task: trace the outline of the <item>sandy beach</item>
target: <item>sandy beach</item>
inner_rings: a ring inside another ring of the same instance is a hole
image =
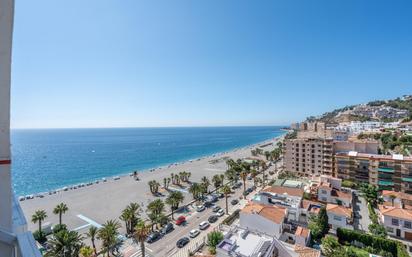
[[[37,210],[42,209],[46,211],[49,217],[43,222],[49,222],[53,224],[58,224],[58,216],[53,214],[53,208],[58,204],[62,202],[66,203],[69,208],[68,212],[63,215],[63,222],[71,229],[83,233],[87,231],[90,225],[98,226],[106,221],[110,219],[118,219],[123,209],[131,202],[137,202],[145,209],[148,203],[156,198],[149,192],[148,181],[152,180],[156,180],[163,185],[163,178],[170,177],[171,173],[178,173],[184,171],[191,172],[190,181],[195,182],[199,181],[201,177],[206,176],[210,179],[215,174],[220,174],[225,172],[227,168],[225,160],[230,157],[235,160],[244,158],[251,157],[251,150],[259,146],[265,151],[269,151],[274,149],[277,141],[283,136],[245,147],[181,163],[155,169],[151,171],[139,172],[140,181],[135,181],[132,176],[128,175],[121,176],[116,180],[113,178],[107,178],[107,182],[100,181],[100,183],[66,191],[60,190],[55,194],[47,195],[43,198],[36,198],[19,202],[28,220],[28,228],[33,231],[37,229],[37,224],[33,224],[30,220],[33,213]],[[185,194],[185,202],[189,202],[192,198],[185,188],[179,189]]]

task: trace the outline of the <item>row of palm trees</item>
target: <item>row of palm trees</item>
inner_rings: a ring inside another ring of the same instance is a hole
[[[180,172],[177,174],[171,173],[170,177],[167,177],[163,178],[163,188],[168,191],[170,184],[181,186],[181,182],[190,183],[191,172],[182,171],[184,172]],[[148,182],[149,188],[151,193],[155,195],[158,194],[161,184],[155,180],[152,180]]]

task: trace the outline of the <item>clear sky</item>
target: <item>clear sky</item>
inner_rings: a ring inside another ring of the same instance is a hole
[[[285,125],[338,107],[378,99],[386,99],[412,93],[412,1],[348,0],[343,1],[319,0],[296,1],[288,0],[252,1],[232,0],[163,0],[72,0],[68,1],[48,0],[16,0],[15,16],[12,82],[12,128],[71,127],[187,126],[240,125]]]

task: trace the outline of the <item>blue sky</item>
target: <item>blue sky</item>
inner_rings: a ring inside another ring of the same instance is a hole
[[[72,127],[190,126],[237,125],[282,125],[343,106],[378,99],[386,99],[412,93],[412,50],[411,1],[341,1],[319,0],[297,1],[275,0],[271,1],[213,0],[204,1],[136,0],[75,0],[67,1],[45,0],[29,1],[17,0],[15,11],[12,86],[12,128]]]

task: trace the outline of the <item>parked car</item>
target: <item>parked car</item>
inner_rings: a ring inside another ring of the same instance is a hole
[[[158,240],[159,238],[160,240],[161,234],[158,232],[156,231],[152,233],[147,237],[146,242],[148,243],[152,243]]]
[[[214,204],[210,201],[206,201],[205,203],[204,201],[204,206],[208,208],[212,206]]]
[[[222,208],[219,206],[214,206],[212,210],[213,212],[217,212]]]
[[[200,230],[204,230],[208,228],[210,225],[208,222],[204,221],[199,224],[199,228]]]
[[[220,217],[224,215],[225,213],[223,209],[220,209],[217,213],[216,215]]]
[[[162,234],[164,235],[168,233],[174,229],[174,227],[172,223],[169,223],[167,224],[162,228],[161,233]]]
[[[185,216],[179,216],[176,221],[175,224],[179,226],[185,223],[186,223],[186,219]]]
[[[243,196],[247,196],[249,193],[247,189],[245,192],[244,190],[243,194],[242,192]]]
[[[197,229],[194,229],[189,232],[189,236],[190,238],[194,238],[198,236],[200,233],[201,232]]]
[[[196,210],[197,212],[201,212],[205,210],[205,206],[203,204],[201,205],[196,206]]]
[[[224,194],[222,193],[217,193],[218,198],[224,198]]]
[[[184,247],[188,242],[189,244],[190,239],[188,237],[184,237],[180,239],[179,239],[176,244],[177,247],[180,248]]]
[[[208,218],[208,222],[211,223],[213,223],[217,221],[218,220],[218,216],[216,215],[212,215]]]
[[[233,199],[231,202],[232,205],[234,205],[238,204],[239,201],[237,199]]]

